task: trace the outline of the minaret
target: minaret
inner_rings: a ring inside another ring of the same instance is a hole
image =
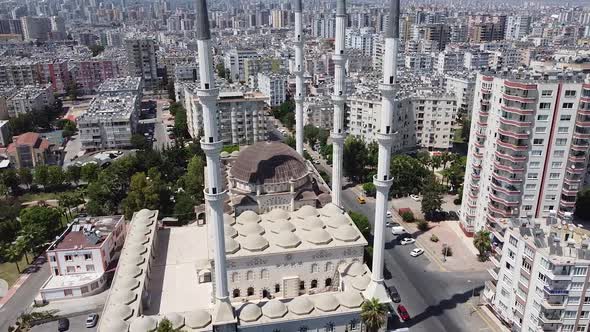
[[[304,122],[303,124],[303,104],[305,97],[306,89],[304,85],[303,45],[304,43],[303,39],[302,6],[302,0],[295,0],[294,13],[295,11],[295,23],[294,40],[293,40],[295,52],[295,68],[294,73],[296,76],[296,94],[294,98],[296,106],[295,112],[296,132],[296,151],[303,157]]]
[[[385,225],[389,190],[392,184],[392,179],[389,174],[393,133],[394,102],[395,98],[397,57],[399,42],[399,32],[400,0],[390,0],[390,12],[388,25],[385,34],[385,52],[383,58],[383,78],[379,87],[382,97],[382,106],[379,129],[377,137],[379,147],[377,175],[372,179],[377,190],[376,197],[374,231],[374,245],[371,281],[364,293],[365,298],[376,298],[382,302],[389,302],[390,300],[385,287],[383,278],[385,233]]]
[[[208,222],[213,228],[214,241],[215,287],[215,305],[213,315],[213,324],[235,320],[233,309],[230,303],[229,298],[226,265],[224,225],[223,218],[223,202],[227,194],[223,184],[220,169],[220,154],[222,143],[218,137],[217,114],[217,99],[219,92],[215,85],[215,81],[211,51],[211,38],[206,0],[197,0],[196,9],[196,31],[199,63],[200,87],[197,93],[203,112],[204,135],[201,139],[201,147],[206,155],[207,169],[207,182],[208,186],[204,191],[205,198],[210,208]]]
[[[332,59],[335,65],[334,76],[334,92],[332,96],[332,100],[334,104],[333,125],[333,131],[331,135],[333,147],[332,186],[332,203],[339,207],[342,207],[341,199],[343,174],[342,170],[343,156],[343,146],[345,138],[344,125],[344,107],[346,100],[345,73],[345,65],[347,57],[345,53],[345,40],[346,18],[345,0],[337,0],[335,42],[335,50]]]

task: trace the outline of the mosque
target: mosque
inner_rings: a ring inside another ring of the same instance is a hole
[[[379,169],[374,181],[378,191],[374,232],[373,271],[362,260],[367,242],[342,207],[340,201],[340,180],[336,181],[342,165],[341,150],[336,143],[333,186],[331,191],[316,175],[312,165],[302,158],[302,134],[297,137],[297,151],[278,142],[258,142],[229,157],[221,154],[221,143],[215,130],[217,90],[214,85],[210,34],[206,0],[198,0],[196,26],[201,79],[198,93],[203,112],[204,130],[201,145],[206,155],[205,222],[182,227],[161,228],[158,222],[158,211],[144,209],[135,213],[128,226],[128,233],[99,324],[98,332],[138,332],[155,331],[162,319],[167,318],[174,327],[184,331],[296,331],[349,332],[367,330],[360,319],[361,307],[365,300],[375,298],[382,303],[391,303],[383,282],[383,259],[386,203],[384,198],[391,184],[387,166],[390,155],[391,133],[386,125],[391,122],[393,109],[386,106],[391,103],[395,72],[395,56],[399,31],[393,27],[386,31],[386,49],[384,65],[384,81],[381,88],[385,99],[383,128],[380,137]],[[344,79],[344,55],[345,0],[337,0],[337,33],[335,59],[337,73],[334,94],[336,123],[342,123],[342,102],[347,97],[339,89]],[[295,0],[295,38],[296,62],[302,63],[302,0]],[[391,0],[391,16],[394,20],[390,26],[399,26],[399,0]],[[331,138],[338,143],[344,136],[336,124]]]

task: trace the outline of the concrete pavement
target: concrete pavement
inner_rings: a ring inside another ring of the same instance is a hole
[[[92,332],[97,330],[97,326],[90,328],[86,328],[85,322],[86,322],[87,315],[79,315],[74,317],[69,318],[70,323],[70,327],[68,331],[77,332],[83,331]],[[29,332],[53,332],[58,331],[58,321],[53,321],[48,323],[40,325],[34,326]],[[101,318],[99,315],[99,322]]]
[[[156,100],[157,104],[156,119],[154,126],[154,148],[160,150],[164,149],[164,148],[169,146],[172,142],[168,136],[164,119],[164,115],[167,119],[170,115],[169,111],[164,113],[163,108],[165,104],[171,104],[165,100]]]

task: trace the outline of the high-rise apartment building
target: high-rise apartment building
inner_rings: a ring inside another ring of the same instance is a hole
[[[483,14],[481,15],[473,15],[469,16],[468,25],[470,41],[475,43],[488,42],[503,40],[505,36],[506,26],[506,16],[502,15],[493,15]]]
[[[526,36],[530,33],[531,25],[531,17],[524,15],[516,15],[507,17],[506,26],[505,39],[510,40],[519,40]]]
[[[156,43],[154,39],[146,37],[133,37],[125,39],[125,46],[127,55],[128,69],[129,75],[142,78],[145,90],[154,90],[159,84],[159,80],[157,72]]]
[[[224,57],[224,63],[226,70],[230,70],[231,79],[235,81],[246,81],[248,77],[246,77],[247,68],[249,60],[253,60],[261,58],[256,50],[252,49],[234,49],[229,50],[225,52]]]
[[[48,40],[50,33],[52,29],[51,19],[47,17],[39,17],[25,16],[21,18],[21,22],[23,33],[23,38],[26,40],[35,40],[44,41]]]
[[[560,216],[573,211],[577,193],[583,182],[588,162],[588,149],[590,145],[590,85],[575,76],[564,76],[560,73],[546,72],[542,74],[517,74],[495,75],[479,74],[476,83],[469,149],[461,212],[461,224],[466,232],[471,233],[485,227],[486,223],[514,217],[544,217],[552,210],[556,210]]]
[[[471,114],[473,106],[476,76],[477,75],[465,72],[456,73],[445,75],[445,88],[446,92],[455,96],[457,102],[458,112],[467,117],[467,119],[471,119]]]
[[[525,332],[532,331],[555,331],[566,332],[587,331],[590,318],[590,297],[588,273],[590,266],[590,253],[587,231],[575,227],[567,217],[563,219],[555,217],[554,210],[547,219],[512,219],[502,226],[498,225],[492,232],[496,246],[490,259],[495,266],[489,269],[492,279],[486,282],[481,298],[483,302],[491,305],[495,314],[502,320],[511,326],[511,331]]]
[[[272,107],[277,107],[281,105],[286,99],[286,77],[280,74],[266,73],[258,73],[257,77],[258,83],[258,89],[263,95],[268,96],[267,104]]]

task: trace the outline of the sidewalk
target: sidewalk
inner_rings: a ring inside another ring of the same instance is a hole
[[[9,289],[4,297],[0,298],[0,308],[2,308],[16,293],[21,286],[27,281],[31,274],[27,273],[21,275],[10,289]]]

